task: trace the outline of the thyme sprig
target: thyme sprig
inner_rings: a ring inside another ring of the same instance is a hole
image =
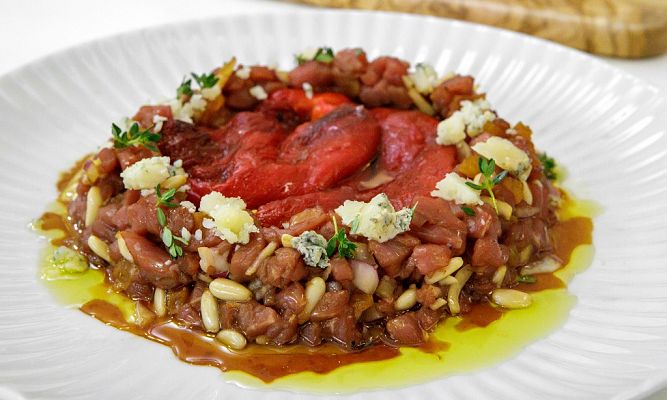
[[[133,122],[128,130],[124,131],[114,123],[112,123],[112,135],[114,142],[114,148],[123,148],[135,146],[143,146],[152,151],[157,152],[159,151],[155,143],[160,140],[161,136],[160,134],[151,132],[149,129],[145,130],[141,130],[137,122]]]
[[[192,79],[186,79],[186,77],[183,77],[181,84],[179,86],[176,91],[176,95],[177,99],[179,99],[184,96],[191,96],[193,93],[191,86],[192,84]]]
[[[326,250],[328,257],[332,257],[335,253],[337,248],[339,256],[346,258],[352,258],[354,257],[357,245],[353,242],[348,239],[346,234],[345,229],[339,229],[337,223],[335,216],[332,218],[334,226],[334,234],[327,243]],[[358,221],[357,224],[358,227]]]
[[[531,275],[518,275],[516,278],[517,283],[522,283],[533,284],[537,281],[535,277]]]
[[[494,177],[493,176],[496,165],[494,159],[487,159],[484,157],[480,156],[478,160],[478,166],[479,170],[482,175],[482,178],[479,184],[472,182],[466,182],[466,185],[476,190],[486,190],[489,194],[491,198],[492,204],[497,214],[499,212],[495,196],[493,191],[493,187],[501,183],[509,173],[507,171],[503,171]]]
[[[178,206],[178,204],[172,201],[176,193],[176,189],[170,189],[162,193],[161,190],[160,185],[157,185],[155,189],[157,199],[156,202],[156,209],[157,219],[161,229],[161,240],[166,247],[171,257],[175,258],[183,256],[183,249],[179,243],[186,246],[188,245],[188,240],[174,234],[167,225],[167,220],[166,215],[162,207],[174,208]]]
[[[192,72],[191,75],[197,83],[200,88],[202,89],[206,88],[210,88],[216,85],[218,81],[218,77],[213,73],[205,74],[198,75]]]
[[[155,189],[157,199],[156,202],[156,206],[165,206],[171,208],[175,207],[179,205],[172,201],[174,199],[176,192],[176,188],[171,188],[164,192],[161,191],[161,186],[158,184]]]
[[[557,166],[554,158],[550,157],[545,153],[541,153],[537,155],[541,163],[543,168],[543,172],[546,178],[553,181],[559,179],[556,170]]]
[[[307,57],[302,54],[295,55],[296,64],[301,65],[312,60],[324,63],[331,63],[334,58],[334,54],[333,50],[329,47],[321,47],[317,49],[314,55],[311,59]]]

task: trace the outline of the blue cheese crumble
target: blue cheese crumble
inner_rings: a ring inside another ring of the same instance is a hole
[[[292,238],[291,244],[303,257],[305,263],[310,266],[325,269],[329,263],[329,258],[326,251],[327,241],[323,236],[313,231],[305,231],[299,236]]]
[[[390,202],[386,194],[382,193],[377,195],[368,203],[348,200],[334,211],[342,218],[344,224],[352,228],[350,233],[363,236],[371,240],[375,240],[381,243],[392,239],[402,232],[408,232],[414,209],[406,208],[396,211]]]

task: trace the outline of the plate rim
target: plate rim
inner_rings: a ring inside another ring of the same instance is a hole
[[[119,41],[125,38],[140,36],[147,32],[163,30],[168,30],[172,28],[187,29],[194,25],[238,18],[283,17],[288,17],[292,14],[316,15],[322,18],[327,18],[327,14],[358,15],[364,18],[372,18],[386,16],[398,17],[402,19],[415,20],[429,20],[461,26],[466,26],[472,29],[492,32],[529,43],[534,43],[539,46],[546,46],[548,50],[571,55],[578,61],[593,63],[595,66],[640,86],[644,89],[652,92],[661,98],[667,99],[667,92],[634,74],[612,65],[597,57],[582,51],[540,38],[517,32],[476,23],[440,17],[381,11],[324,9],[287,9],[265,10],[258,12],[249,12],[245,11],[228,15],[217,15],[204,18],[191,18],[163,23],[125,31],[88,40],[48,53],[16,67],[0,75],[0,92],[7,82],[22,74],[28,68],[50,63],[62,57],[66,57],[75,51],[91,47],[97,44]],[[643,398],[667,387],[667,369],[661,374],[657,374],[646,379],[639,385],[617,394],[617,398],[631,398],[636,399]],[[631,394],[627,391],[631,389],[635,389]]]

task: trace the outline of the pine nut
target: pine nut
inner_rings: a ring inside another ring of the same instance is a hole
[[[492,282],[499,288],[502,284],[504,280],[507,270],[507,266],[503,265],[496,270],[492,278]]]
[[[463,259],[460,257],[452,257],[447,266],[444,267],[425,277],[425,282],[428,284],[433,284],[441,281],[455,272],[463,266]]]
[[[533,201],[532,191],[531,191],[529,186],[527,182],[525,181],[521,181],[522,185],[523,200],[529,205],[532,205]]]
[[[253,296],[252,292],[247,288],[241,284],[232,280],[224,278],[218,278],[209,283],[209,289],[212,295],[219,299],[226,301],[249,301]]]
[[[526,266],[521,269],[521,275],[530,275],[544,273],[548,273],[553,272],[561,268],[562,264],[559,260],[551,256],[547,256],[542,259],[534,262]]]
[[[261,335],[255,338],[255,343],[262,345],[266,345],[269,344],[269,338],[265,335]]]
[[[491,295],[492,301],[496,304],[504,308],[512,309],[525,308],[531,305],[532,301],[530,294],[520,291],[512,289],[494,289]]]
[[[402,311],[407,310],[411,308],[415,305],[417,301],[416,294],[416,288],[409,288],[400,295],[396,300],[394,304],[394,308],[398,311]]]
[[[237,350],[241,350],[245,348],[247,344],[247,340],[242,334],[235,330],[231,329],[224,329],[217,333],[216,338],[219,342],[232,349]]]
[[[470,266],[466,265],[457,272],[455,276],[457,282],[456,284],[452,284],[449,288],[447,299],[449,307],[450,313],[453,315],[458,314],[460,310],[459,296],[462,289],[465,284],[472,275],[472,270]]]
[[[511,205],[501,200],[496,199],[496,203],[498,211],[498,214],[506,220],[510,220],[512,215],[513,209]],[[493,206],[493,200],[489,197],[485,196],[481,196],[481,200],[490,205]]]
[[[101,191],[98,186],[94,186],[89,189],[87,194],[86,207],[84,222],[85,226],[91,226],[97,217],[102,203]]]
[[[187,175],[183,174],[178,174],[180,175],[175,175],[168,178],[161,183],[161,188],[166,189],[171,189],[173,188],[177,189],[184,185],[186,183],[187,179]]]
[[[97,181],[100,176],[100,172],[98,167],[101,165],[101,160],[95,156],[94,158],[90,159],[90,164],[86,165],[83,170],[84,174],[82,178],[82,183],[89,185],[93,185]]]
[[[455,277],[451,276],[448,276],[439,282],[440,285],[447,286],[455,284],[459,283],[458,282],[458,281]]]
[[[306,285],[305,291],[306,303],[304,309],[300,315],[299,319],[299,323],[305,322],[309,319],[312,312],[325,293],[326,287],[325,281],[319,277],[313,277]]]
[[[166,294],[164,289],[160,288],[156,288],[154,292],[153,301],[153,309],[156,314],[161,317],[166,315]]]
[[[152,322],[155,318],[155,314],[149,309],[140,302],[136,301],[135,304],[135,311],[132,319],[134,324],[140,326],[146,326]]]
[[[277,249],[278,245],[276,242],[270,242],[260,253],[256,259],[254,260],[252,265],[246,270],[245,275],[250,276],[256,273],[260,266],[263,261],[267,258],[272,255],[275,250]]]
[[[281,243],[283,247],[292,248],[293,248],[292,241],[294,238],[295,237],[289,234],[282,234],[281,237]]]
[[[109,248],[107,244],[95,235],[90,235],[87,242],[91,250],[97,255],[101,258],[108,262],[112,262],[109,254]]]
[[[115,236],[117,240],[119,251],[123,257],[124,258],[128,261],[133,263],[134,262],[133,258],[121,233],[119,231]]]
[[[218,306],[217,299],[213,296],[209,290],[205,290],[202,295],[201,300],[201,315],[204,326],[207,332],[217,333],[220,328],[219,321]]]
[[[435,311],[447,304],[447,300],[446,300],[443,298],[438,298],[434,303],[429,306],[429,308]]]

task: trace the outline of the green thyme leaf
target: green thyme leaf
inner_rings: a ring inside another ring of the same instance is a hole
[[[332,62],[334,58],[334,54],[332,49],[328,47],[322,47],[317,50],[317,51],[314,57],[314,60],[319,62],[328,63]]]
[[[165,226],[166,224],[166,216],[163,210],[159,207],[157,209],[157,218],[160,225],[161,226]]]
[[[556,171],[557,166],[554,158],[550,157],[545,153],[540,153],[538,156],[539,160],[542,164],[543,172],[546,178],[550,180],[554,180],[558,179]]]
[[[465,184],[470,187],[476,190],[483,190],[484,188],[483,186],[476,184],[473,182],[466,181]]]
[[[465,214],[469,216],[474,216],[475,214],[474,210],[472,208],[463,206],[462,209]]]
[[[534,276],[530,275],[518,275],[516,279],[517,282],[520,283],[524,283],[531,284],[536,283],[536,279]]]
[[[191,96],[193,93],[191,86],[192,82],[192,79],[187,79],[186,81],[186,77],[183,77],[181,84],[179,86],[176,91],[176,95],[177,99],[179,99],[184,96]]]
[[[174,242],[173,234],[169,228],[165,227],[162,231],[162,240],[163,242],[168,248],[173,246]]]
[[[191,75],[197,83],[198,85],[201,89],[214,87],[213,86],[218,82],[218,78],[213,73],[205,74],[198,75],[194,73],[191,73]]]
[[[156,206],[160,207],[161,206],[165,206],[171,208],[177,207],[179,205],[171,200],[175,199],[174,198],[176,193],[176,189],[174,188],[169,189],[165,192],[161,192],[161,188],[159,184],[158,184],[155,189],[157,201],[156,199]]]
[[[331,63],[334,58],[334,53],[332,49],[328,47],[319,47],[316,52],[312,59],[301,54],[295,54],[295,61],[297,65],[301,65],[307,62],[312,60],[325,63]]]

